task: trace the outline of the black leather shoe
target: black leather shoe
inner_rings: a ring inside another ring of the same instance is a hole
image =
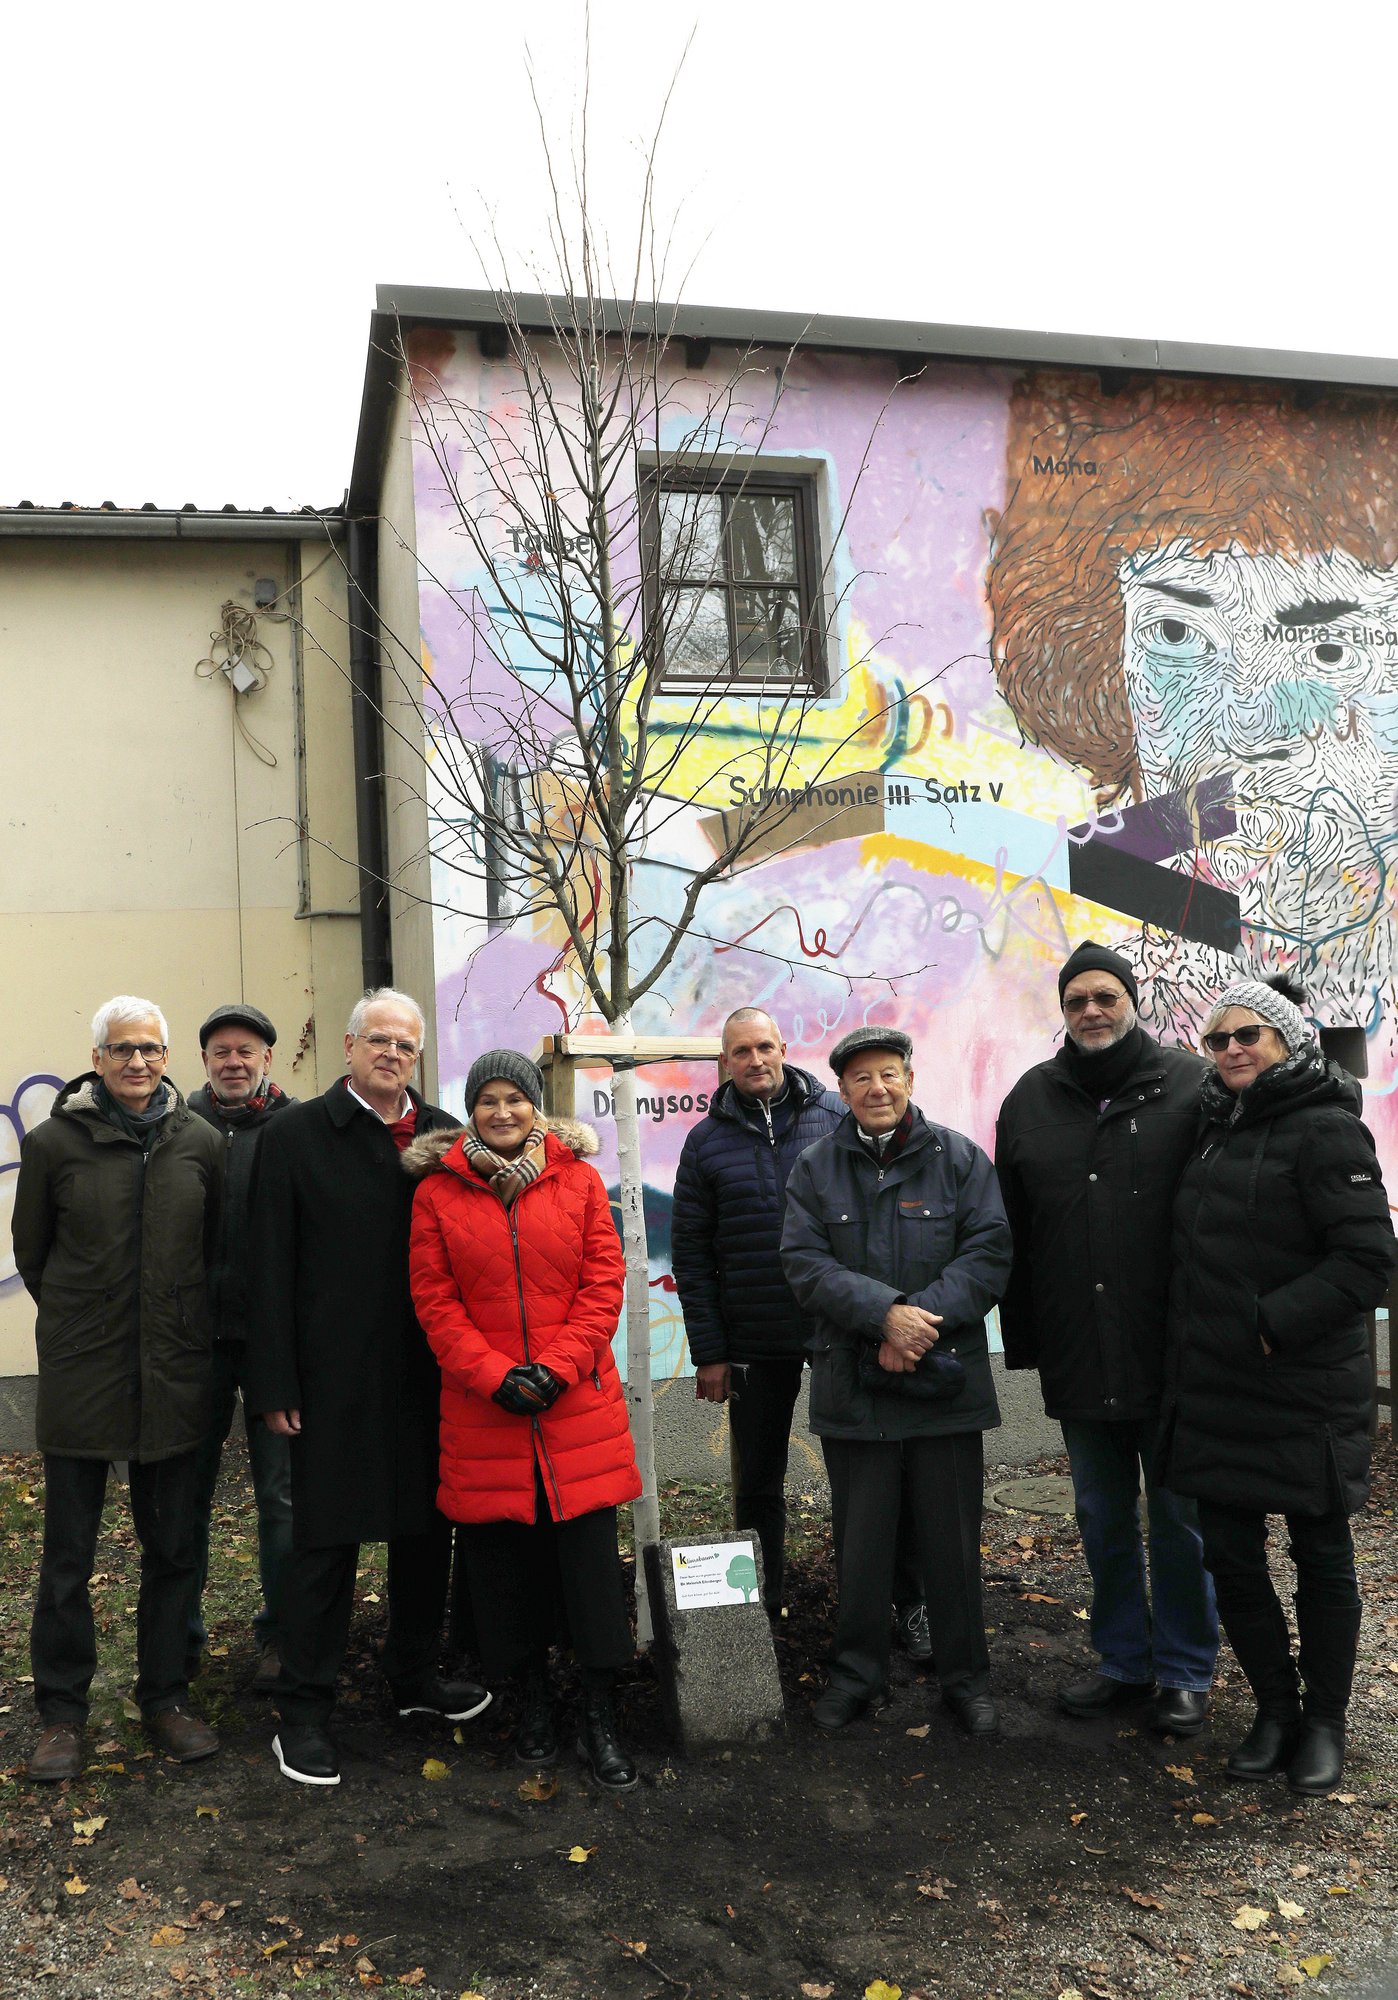
[[[447,1680],[431,1675],[409,1690],[395,1690],[394,1697],[400,1719],[418,1715],[430,1715],[454,1722],[469,1720],[481,1714],[494,1699],[488,1690],[469,1680]]]
[[[1302,1725],[1299,1741],[1287,1769],[1287,1783],[1292,1792],[1305,1796],[1325,1796],[1338,1785],[1343,1771],[1345,1751],[1345,1724],[1306,1718]]]
[[[895,1642],[912,1662],[921,1665],[932,1662],[933,1652],[930,1636],[926,1603],[922,1601],[915,1601],[899,1608],[895,1613],[894,1626]]]
[[[1242,1780],[1257,1780],[1272,1776],[1287,1768],[1297,1748],[1301,1731],[1301,1716],[1298,1710],[1294,1715],[1283,1717],[1259,1713],[1248,1733],[1229,1755],[1225,1768],[1227,1777]]]
[[[83,1767],[83,1729],[79,1724],[53,1723],[44,1726],[25,1767],[25,1776],[33,1782],[51,1783],[80,1777]]]
[[[1156,1734],[1178,1736],[1193,1736],[1201,1731],[1207,1719],[1208,1692],[1166,1687],[1160,1689],[1153,1707],[1149,1726]]]
[[[1143,1703],[1155,1694],[1154,1684],[1125,1682],[1098,1671],[1061,1687],[1058,1692],[1058,1706],[1064,1712],[1079,1719],[1089,1719],[1125,1705]]]
[[[143,1718],[143,1731],[158,1751],[181,1763],[197,1762],[216,1753],[221,1745],[216,1731],[200,1718],[178,1705]]]
[[[992,1698],[984,1693],[957,1700],[947,1698],[946,1703],[956,1724],[963,1732],[972,1737],[983,1737],[997,1734],[1000,1726],[998,1712]]]
[[[584,1691],[580,1730],[577,1747],[590,1779],[609,1792],[617,1792],[634,1788],[638,1782],[638,1774],[635,1766],[620,1742],[610,1691]]]
[[[867,1697],[843,1687],[829,1686],[818,1699],[812,1708],[812,1719],[816,1727],[826,1733],[836,1733],[863,1715],[875,1717],[889,1707],[891,1699],[886,1689]]]
[[[338,1754],[332,1738],[324,1728],[313,1724],[283,1725],[273,1740],[273,1749],[283,1776],[294,1782],[308,1785],[332,1787],[341,1783]]]
[[[523,1684],[520,1716],[514,1743],[515,1760],[535,1768],[554,1764],[559,1756],[559,1742],[553,1690],[545,1674],[530,1675]]]

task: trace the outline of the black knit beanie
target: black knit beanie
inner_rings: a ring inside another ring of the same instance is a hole
[[[1076,948],[1061,969],[1058,978],[1058,992],[1061,1005],[1068,982],[1081,974],[1096,971],[1104,972],[1116,978],[1125,989],[1133,1005],[1138,1004],[1138,992],[1135,975],[1128,961],[1116,952],[1091,940],[1086,940]]]
[[[542,1109],[543,1091],[543,1078],[538,1066],[522,1053],[507,1049],[496,1049],[479,1056],[472,1064],[465,1084],[465,1107],[468,1115],[473,1114],[478,1096],[491,1081],[505,1080],[528,1097],[537,1109]]]

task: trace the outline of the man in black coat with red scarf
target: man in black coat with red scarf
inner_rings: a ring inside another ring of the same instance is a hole
[[[456,1123],[407,1084],[423,1047],[424,1021],[415,1001],[390,989],[377,989],[355,1006],[345,1038],[347,1074],[321,1096],[282,1115],[263,1139],[254,1194],[254,1232],[259,1248],[248,1364],[248,1395],[274,1432],[292,1439],[293,1552],[287,1581],[277,1702],[281,1725],[273,1745],[283,1776],[306,1784],[338,1785],[340,1763],[328,1726],[349,1630],[359,1545],[366,1540],[388,1543],[388,1628],[382,1663],[399,1715],[428,1714],[459,1722],[483,1711],[491,1695],[471,1682],[441,1680],[436,1661],[450,1568],[451,1526],[436,1509],[440,1372],[411,1307],[407,1254],[414,1183],[401,1171],[399,1154],[413,1138]]]

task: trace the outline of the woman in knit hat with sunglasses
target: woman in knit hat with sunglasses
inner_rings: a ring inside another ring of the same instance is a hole
[[[641,1492],[620,1380],[611,1350],[624,1296],[624,1261],[605,1187],[585,1156],[597,1151],[596,1134],[584,1124],[542,1116],[543,1078],[533,1062],[514,1050],[495,1050],[476,1059],[466,1081],[467,1129],[432,1135],[408,1148],[403,1166],[422,1178],[413,1207],[410,1274],[415,1310],[442,1368],[440,1510],[459,1524],[480,1651],[492,1674],[523,1683],[515,1756],[532,1767],[555,1762],[560,1747],[548,1666],[549,1646],[566,1635],[581,1668],[584,1694],[578,1748],[592,1778],[607,1790],[630,1789],[638,1778],[618,1736],[611,1689],[634,1649],[617,1546],[616,1508]]]
[[[1197,1500],[1206,1564],[1214,1576],[1220,1619],[1257,1701],[1254,1725],[1227,1761],[1230,1776],[1251,1780],[1284,1771],[1294,1792],[1320,1796],[1335,1788],[1343,1767],[1346,1715],[1361,1613],[1348,1518],[1367,1498],[1372,1384],[1365,1317],[1384,1297],[1396,1249],[1381,1172],[1353,1079],[1324,1056],[1293,984],[1243,979],[1220,994],[1200,1037],[1214,1068],[1202,1085],[1202,1133],[1176,1193],[1167,1375],[1157,1471],[1163,1485]],[[1295,1569],[1299,1661],[1293,1657],[1285,1614],[1271,1582],[1266,1555],[1268,1514],[1284,1515]]]

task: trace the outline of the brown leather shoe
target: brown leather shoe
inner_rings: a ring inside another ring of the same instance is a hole
[[[259,1695],[271,1695],[277,1691],[281,1675],[281,1663],[277,1646],[269,1643],[261,1649],[251,1685],[252,1693]]]
[[[49,1783],[74,1778],[81,1774],[83,1763],[83,1731],[78,1725],[58,1723],[44,1727],[26,1765],[26,1775],[32,1782]]]
[[[215,1730],[202,1720],[181,1707],[172,1707],[144,1719],[143,1726],[146,1735],[158,1750],[177,1761],[184,1763],[197,1761],[216,1753],[221,1745]]]

